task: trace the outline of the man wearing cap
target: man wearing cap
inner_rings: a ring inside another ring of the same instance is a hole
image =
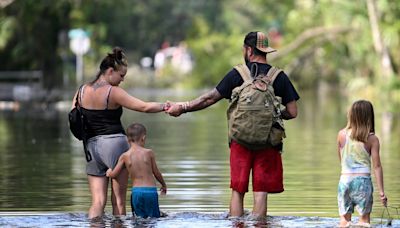
[[[248,192],[248,186],[250,173],[252,170],[252,180],[254,201],[252,215],[257,218],[265,218],[267,210],[267,193],[279,193],[284,191],[283,184],[283,172],[281,155],[282,145],[272,148],[270,147],[255,151],[249,149],[239,144],[233,140],[230,143],[230,164],[231,184],[232,192],[230,206],[230,216],[236,217],[244,215],[244,207],[243,203],[245,193]],[[244,82],[238,71],[233,68],[224,77],[215,88],[193,100],[185,102],[171,103],[167,113],[173,116],[178,116],[186,112],[192,112],[206,108],[214,104],[223,98],[230,99],[233,89],[239,86]],[[243,55],[247,66],[250,70],[252,65],[257,65],[258,72],[266,74],[271,67],[267,62],[267,54],[276,51],[268,45],[268,38],[263,32],[250,32],[245,36],[243,48]],[[274,94],[282,98],[282,103],[286,108],[282,112],[282,118],[288,120],[297,117],[297,107],[296,102],[299,98],[298,94],[287,75],[282,71],[278,75],[273,83]]]

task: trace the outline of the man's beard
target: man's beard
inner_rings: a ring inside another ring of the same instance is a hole
[[[246,56],[245,54],[244,59],[247,66],[250,62],[250,61],[247,55]]]

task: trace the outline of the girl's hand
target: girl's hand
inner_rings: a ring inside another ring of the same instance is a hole
[[[387,203],[388,199],[384,193],[381,193],[380,196],[381,201],[384,207],[387,207]]]

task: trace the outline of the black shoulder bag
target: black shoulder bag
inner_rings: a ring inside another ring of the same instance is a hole
[[[91,154],[88,151],[86,147],[86,140],[87,140],[85,128],[84,126],[85,122],[84,118],[85,118],[82,112],[81,107],[78,100],[80,96],[81,90],[83,86],[84,85],[81,85],[78,91],[75,102],[75,107],[70,111],[68,115],[69,119],[69,127],[71,132],[74,136],[76,138],[83,141],[84,150],[86,159],[88,162],[92,160]]]
[[[76,138],[79,140],[83,140],[83,134],[84,128],[83,130],[84,121],[84,117],[81,111],[81,108],[78,100],[80,96],[82,86],[81,86],[78,91],[75,101],[75,107],[70,111],[68,115],[69,117],[69,127],[71,132],[74,136]]]

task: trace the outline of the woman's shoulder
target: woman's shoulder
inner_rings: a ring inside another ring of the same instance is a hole
[[[119,99],[123,97],[128,95],[128,93],[122,88],[118,86],[111,86],[109,92],[110,90],[109,95],[112,100],[114,98]]]
[[[110,87],[110,91],[111,89],[113,93],[127,93],[124,89],[118,86],[117,86],[114,85]]]

